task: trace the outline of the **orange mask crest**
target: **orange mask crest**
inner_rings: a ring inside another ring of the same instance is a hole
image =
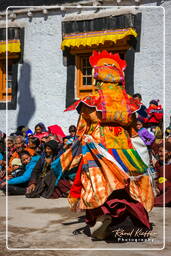
[[[120,54],[115,54],[109,53],[105,50],[104,50],[101,52],[93,51],[93,53],[91,57],[90,55],[89,61],[92,67],[98,66],[102,66],[106,64],[113,65],[117,68],[123,72],[126,67],[126,61],[121,59],[119,55]]]

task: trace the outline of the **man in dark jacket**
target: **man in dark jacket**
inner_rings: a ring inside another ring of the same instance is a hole
[[[45,156],[42,156],[36,165],[33,171],[29,185],[27,189],[26,197],[38,197],[42,196],[48,198],[51,194],[53,191],[55,184],[56,180],[56,176],[55,175],[51,170],[51,164],[56,158],[58,151],[58,144],[55,140],[51,140],[45,144]]]
[[[55,198],[62,197],[66,197],[71,187],[71,183],[69,179],[62,177],[62,173],[57,166],[59,161],[58,156],[59,145],[57,141],[53,140],[48,141],[50,142],[45,143],[45,155],[44,157],[42,156],[35,167],[33,171],[29,185],[27,189],[26,197],[31,198],[36,197]]]

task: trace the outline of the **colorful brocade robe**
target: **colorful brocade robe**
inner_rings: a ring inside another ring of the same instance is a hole
[[[148,164],[144,162],[136,150],[131,141],[131,136],[137,135],[133,128],[132,114],[139,108],[126,93],[122,86],[113,83],[104,83],[99,91],[94,95],[83,99],[77,102],[66,110],[71,110],[75,108],[79,111],[80,115],[77,128],[77,133],[78,139],[71,148],[66,151],[59,159],[59,167],[64,174],[78,167],[78,169],[74,183],[70,193],[69,200],[72,206],[79,198],[79,207],[82,209],[92,209],[101,206],[111,194],[114,190],[124,189],[130,194],[132,198],[140,202],[148,212],[153,208],[154,198],[150,178],[148,174]]]

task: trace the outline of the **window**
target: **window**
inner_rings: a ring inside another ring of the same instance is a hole
[[[92,68],[89,62],[89,58],[92,54],[92,49],[91,52],[85,53],[81,53],[75,54],[75,98],[82,98],[95,93],[98,89],[96,85],[96,80],[93,78],[92,73]],[[125,56],[126,49],[123,47],[122,49],[122,47],[116,50],[115,48],[108,48],[106,47],[105,49],[113,53],[118,52],[124,56]],[[94,49],[97,50],[104,50],[102,49],[97,48],[99,49]]]
[[[18,64],[18,56],[14,57],[15,56],[9,56],[8,63],[8,79],[7,81],[6,63],[6,59],[1,57],[0,58],[0,109],[6,109],[6,101],[8,104],[8,109],[16,109],[17,90],[17,82]],[[7,85],[7,90],[6,88]]]
[[[95,85],[95,81],[92,76],[92,67],[90,66],[89,59],[91,53],[87,54],[80,54],[76,55],[76,93],[76,97],[78,98],[82,98],[91,94],[95,92],[97,89]]]
[[[85,63],[84,59],[88,59],[94,49],[100,51],[105,49],[112,52],[123,52],[127,63],[127,67],[125,71],[126,89],[129,94],[134,94],[134,61],[135,53],[140,51],[141,20],[141,12],[136,14],[126,14],[115,16],[112,15],[100,18],[95,18],[84,20],[66,20],[62,22],[62,30],[63,40],[60,48],[64,51],[65,62],[67,66],[66,100],[66,107],[70,106],[74,101],[87,95],[91,94],[96,91],[96,88],[93,80],[90,76],[90,68],[89,64],[83,65]],[[123,40],[121,39],[114,42],[111,38],[109,38],[103,42],[94,42],[93,40],[89,40],[85,43],[80,42],[84,37],[84,33],[86,38],[89,33],[89,38],[95,36],[94,32],[100,32],[101,36],[105,30],[105,37],[106,35],[106,31],[110,32],[114,30],[125,30],[129,28],[134,28],[137,33],[137,37],[136,39],[133,33],[129,38],[124,36]],[[79,34],[79,41],[74,39],[78,36],[75,34]],[[92,83],[90,86],[90,78]]]
[[[0,65],[0,101],[3,102],[7,102],[5,101],[11,102],[12,98],[12,84],[13,80],[12,71],[12,61],[9,60],[8,65],[8,76],[7,87],[7,91],[6,88],[6,81],[7,77],[6,72],[6,65],[5,61],[2,61]]]
[[[17,81],[18,63],[22,63],[23,57],[24,35],[24,28],[13,27],[9,27],[8,30],[8,45],[6,48],[6,28],[0,28],[0,109],[6,109],[6,102],[8,102],[8,109],[16,109],[17,97]],[[8,47],[8,76],[7,78],[6,61],[6,50]]]

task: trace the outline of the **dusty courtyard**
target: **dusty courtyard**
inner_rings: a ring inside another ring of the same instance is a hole
[[[23,196],[17,196],[9,197],[7,205],[8,207],[8,233],[5,232],[6,226],[6,213],[5,211],[6,197],[1,194],[0,199],[1,210],[0,211],[1,226],[0,233],[1,243],[0,256],[9,256],[13,255],[17,256],[38,255],[45,255],[49,256],[54,255],[96,255],[119,255],[134,255],[138,256],[143,255],[170,255],[171,243],[171,235],[169,235],[171,219],[171,208],[166,208],[166,247],[162,250],[164,244],[163,219],[163,208],[154,208],[150,215],[150,222],[153,223],[153,230],[150,239],[143,242],[139,241],[129,242],[115,242],[111,239],[107,241],[92,241],[87,228],[84,229],[85,225],[84,220],[84,212],[76,213],[71,212],[66,199],[60,199],[54,200],[41,198],[33,199],[28,199]],[[8,250],[6,247],[6,236],[7,238],[7,242]]]

